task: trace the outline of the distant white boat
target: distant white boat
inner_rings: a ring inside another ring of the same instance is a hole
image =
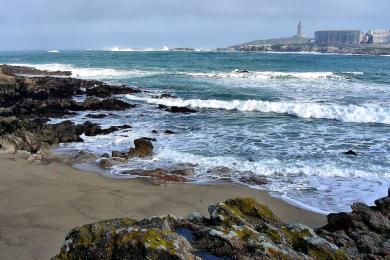
[[[59,51],[57,50],[49,50],[48,53],[59,53]]]

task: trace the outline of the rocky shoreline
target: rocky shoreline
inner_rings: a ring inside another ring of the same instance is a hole
[[[50,147],[61,143],[78,142],[83,142],[81,135],[89,136],[104,135],[124,129],[131,129],[131,125],[120,125],[102,129],[100,125],[86,121],[79,125],[67,120],[57,124],[49,124],[49,118],[65,118],[81,111],[89,111],[88,118],[103,118],[108,115],[103,113],[99,114],[93,113],[100,111],[120,111],[132,109],[137,105],[130,104],[114,96],[118,95],[140,93],[142,90],[123,86],[108,85],[100,81],[70,78],[72,72],[64,71],[44,71],[28,67],[18,66],[0,65],[0,152],[13,153],[32,153],[31,160],[45,161],[50,159]],[[153,146],[148,138],[135,140],[135,148],[131,148],[127,155],[113,150],[112,158],[146,157],[152,155]],[[165,109],[174,113],[196,112],[185,108],[169,107]],[[86,95],[84,102],[77,102],[72,98],[77,95]],[[106,169],[111,163],[105,159],[99,164]],[[110,157],[104,154],[103,158]],[[144,146],[148,147],[145,151]]]
[[[188,219],[179,219],[173,216],[155,217],[139,221],[128,219],[116,219],[83,226],[72,230],[68,235],[61,251],[54,259],[195,259],[218,257],[225,259],[265,259],[269,258],[306,259],[364,259],[369,258],[376,259],[390,257],[390,196],[375,201],[376,206],[372,207],[359,203],[352,205],[352,213],[329,214],[328,224],[322,228],[315,230],[299,225],[288,225],[283,223],[266,207],[251,199],[235,199],[209,206],[210,217],[206,218],[198,214],[192,214]],[[0,65],[0,153],[28,153],[30,161],[41,163],[59,159],[51,155],[50,148],[60,143],[75,142],[83,142],[82,135],[89,136],[103,135],[124,129],[131,129],[131,125],[121,125],[104,128],[88,121],[79,125],[67,120],[57,124],[49,124],[49,118],[65,118],[81,111],[89,111],[88,118],[103,118],[107,114],[96,111],[119,111],[132,109],[137,106],[124,101],[114,95],[139,93],[143,90],[122,86],[111,86],[99,81],[70,78],[71,72],[54,72],[42,71],[27,67]],[[115,162],[135,157],[152,157],[154,139],[145,137],[134,140],[134,145],[126,152],[113,150],[111,154],[102,154],[97,161],[103,169],[109,169]],[[130,171],[125,174],[148,177],[157,182],[187,182],[193,173],[193,165],[179,165],[169,169],[159,169],[134,172]],[[194,113],[198,111],[186,108],[157,106],[156,109],[161,109],[173,113]],[[261,184],[267,181],[247,176],[246,182]],[[71,162],[91,157],[81,151]],[[85,101],[78,102],[73,99],[75,95],[86,95]],[[170,95],[165,93],[160,99]],[[175,134],[168,130],[165,134]],[[222,172],[227,169],[216,169]]]
[[[341,54],[367,55],[390,55],[390,48],[387,46],[382,47],[378,46],[362,45],[331,45],[308,43],[303,43],[297,44],[284,44],[262,45],[238,45],[227,49],[227,50],[246,51],[271,52],[298,52],[296,53],[305,52],[326,53],[330,54],[334,53]]]
[[[328,215],[328,224],[323,227],[314,230],[301,224],[286,224],[280,221],[269,208],[249,198],[233,199],[220,203],[210,205],[208,209],[210,216],[207,218],[195,212],[183,219],[172,216],[154,217],[138,221],[130,218],[114,219],[78,227],[69,232],[59,254],[53,258],[57,260],[68,259],[383,259],[390,257],[390,188],[388,196],[375,201],[375,206],[371,207],[361,203],[352,204],[352,213],[340,213]]]

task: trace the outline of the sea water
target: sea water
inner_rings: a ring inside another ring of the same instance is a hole
[[[154,158],[145,159],[132,159],[111,169],[111,176],[132,177],[122,174],[127,169],[151,169],[159,167],[167,167],[182,163],[195,164],[195,173],[191,181],[197,183],[211,183],[221,180],[243,184],[240,177],[254,174],[266,179],[268,183],[260,186],[249,185],[253,188],[267,189],[273,194],[294,203],[322,212],[349,211],[351,202],[360,201],[372,204],[374,199],[385,195],[390,185],[390,57],[338,55],[220,52],[120,51],[61,51],[55,54],[44,51],[27,51],[23,52],[0,52],[0,63],[25,65],[47,70],[71,70],[74,77],[102,80],[111,84],[124,84],[148,91],[144,93],[118,96],[124,101],[138,105],[135,109],[118,112],[108,112],[109,116],[102,119],[85,118],[89,112],[82,112],[69,119],[79,123],[89,120],[106,126],[128,124],[134,127],[130,130],[123,130],[109,135],[83,138],[86,142],[67,144],[63,147],[82,149],[100,154],[114,150],[127,151],[133,144],[135,137],[156,137]],[[158,109],[158,105],[190,107],[199,112],[191,114],[174,114]],[[359,156],[349,156],[342,154],[349,149],[356,151]],[[175,98],[158,98],[160,94],[170,92]],[[174,131],[175,135],[167,135],[163,133],[167,129]],[[244,74],[236,70],[248,70]],[[75,97],[82,102],[84,97]],[[53,119],[53,123],[63,120]]]

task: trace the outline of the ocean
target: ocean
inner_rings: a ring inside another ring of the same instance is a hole
[[[0,52],[0,63],[30,66],[47,70],[71,70],[74,77],[102,80],[111,84],[124,84],[148,91],[143,93],[119,96],[125,101],[140,105],[128,111],[110,113],[108,117],[101,119],[86,118],[87,111],[66,119],[79,123],[88,120],[105,126],[131,124],[133,129],[120,131],[109,135],[83,138],[85,142],[66,144],[61,147],[87,150],[98,154],[109,153],[113,150],[126,151],[131,147],[135,138],[144,137],[156,138],[154,158],[145,159],[132,159],[114,167],[109,174],[113,177],[132,178],[122,173],[129,169],[152,169],[190,163],[195,165],[195,173],[191,180],[195,183],[216,183],[220,181],[244,184],[253,188],[270,190],[271,194],[306,208],[325,213],[339,211],[350,211],[350,204],[356,200],[372,204],[374,199],[386,195],[390,184],[390,57],[380,56],[335,55],[280,53],[213,52],[131,51],[125,52],[107,51],[24,51],[20,52]],[[198,110],[193,114],[174,114],[158,109],[158,105],[189,107]],[[267,180],[267,184],[258,186],[244,182],[241,176],[259,175]],[[342,153],[351,149],[357,152],[359,156],[349,156]],[[167,92],[178,98],[157,98]],[[164,130],[172,130],[175,134],[165,135]],[[51,119],[54,124],[65,119]],[[80,96],[74,98],[81,101],[86,97]],[[246,70],[250,73],[240,73],[236,70]]]

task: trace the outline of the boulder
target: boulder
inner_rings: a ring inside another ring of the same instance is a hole
[[[125,158],[129,157],[127,155],[127,153],[124,153],[119,151],[112,151],[112,157],[117,158]]]
[[[167,111],[173,113],[196,113],[197,111],[186,107],[182,107],[172,106],[172,107],[165,109]]]
[[[362,203],[354,203],[352,206],[352,212],[348,213],[343,212],[330,214],[328,216],[328,224],[322,228],[316,231],[321,236],[330,242],[343,247],[346,252],[353,258],[368,259],[368,258],[377,259],[385,259],[390,257],[390,248],[388,242],[390,231],[390,189],[388,190],[388,196],[375,201],[375,206],[369,206]]]
[[[101,100],[95,97],[88,97],[84,100],[83,104],[83,108],[87,110],[97,110],[116,111],[120,111],[133,108],[136,106],[120,100],[118,99],[113,98],[105,99]]]
[[[97,86],[92,88],[88,88],[85,93],[89,96],[94,96],[104,98],[109,97],[113,95],[117,95],[132,94],[139,93],[143,92],[141,90],[125,86],[117,86],[103,85],[99,85]]]
[[[73,229],[66,237],[60,252],[53,259],[59,260],[66,259],[348,259],[348,255],[342,249],[320,237],[310,228],[299,224],[291,225],[283,223],[275,216],[269,208],[249,198],[238,198],[229,200],[209,206],[210,218],[203,217],[198,213],[192,214],[186,218],[177,218],[173,216],[153,217],[138,221],[131,219],[115,219],[86,225]]]
[[[153,155],[153,147],[154,149],[152,142],[144,138],[141,138],[134,140],[134,148],[130,148],[128,155],[131,157],[149,157]]]
[[[100,167],[104,169],[109,169],[113,166],[109,159],[101,159],[99,163]]]

